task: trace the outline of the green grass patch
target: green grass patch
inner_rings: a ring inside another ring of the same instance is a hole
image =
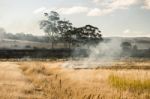
[[[135,79],[137,80],[133,79],[125,78],[117,76],[118,75],[111,74],[108,79],[109,83],[113,86],[120,89],[126,90],[141,91],[146,90],[150,91],[150,79],[142,79],[144,80],[140,79]]]

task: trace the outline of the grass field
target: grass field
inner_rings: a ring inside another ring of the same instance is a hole
[[[106,66],[96,66],[96,68],[70,68],[60,67],[67,61],[10,61],[6,61],[0,62],[0,98],[3,99],[150,99],[150,61],[141,59],[125,60],[112,62]]]

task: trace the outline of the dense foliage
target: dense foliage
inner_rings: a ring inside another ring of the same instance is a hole
[[[68,43],[69,45],[75,43],[85,44],[86,42],[86,44],[93,43],[97,43],[102,40],[102,37],[101,32],[98,28],[91,25],[86,25],[82,27],[76,28],[78,27],[74,27],[72,23],[67,20],[62,20],[60,19],[60,15],[56,12],[54,11],[49,12],[51,13],[44,13],[44,14],[46,18],[46,19],[41,21],[40,24],[40,28],[44,30],[44,31],[48,36],[49,37],[51,42],[53,43],[54,41],[56,44],[56,41],[61,41],[67,44]]]

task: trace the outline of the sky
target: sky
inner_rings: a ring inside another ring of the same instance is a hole
[[[97,27],[102,31],[102,35],[105,37],[112,36],[133,37],[150,37],[150,27],[149,29],[150,23],[150,0],[0,0],[0,27],[4,28],[7,32],[16,33],[30,33],[34,35],[42,35],[46,34],[41,29],[40,31],[39,24],[40,20],[44,19],[43,13],[45,12],[49,12],[52,10],[57,11],[60,15],[62,19],[66,19],[73,23],[73,25],[77,27],[84,26],[87,24],[90,24]]]

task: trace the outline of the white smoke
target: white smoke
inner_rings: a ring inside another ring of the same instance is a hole
[[[76,60],[71,59],[63,64],[63,67],[72,68],[95,68],[99,66],[109,66],[111,62],[115,61],[115,60],[120,58],[122,51],[123,51],[120,45],[121,45],[122,41],[119,39],[112,39],[111,41],[107,42],[102,42],[98,44],[95,46],[88,46],[90,47],[85,46],[80,49],[88,49],[88,57],[86,58],[78,58],[78,60],[74,61]],[[74,52],[77,53],[79,52]]]
[[[4,29],[0,27],[0,40],[4,38],[5,32],[5,30]]]

